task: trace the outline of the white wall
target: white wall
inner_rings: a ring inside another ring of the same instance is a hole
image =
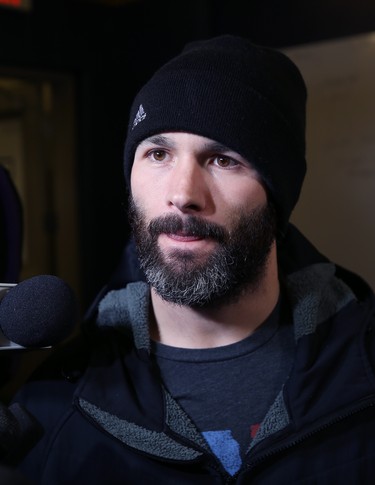
[[[364,35],[286,49],[285,53],[295,61],[304,76],[309,91],[307,118],[307,156],[308,172],[300,201],[292,216],[292,220],[319,249],[333,260],[360,274],[375,288],[375,32]]]

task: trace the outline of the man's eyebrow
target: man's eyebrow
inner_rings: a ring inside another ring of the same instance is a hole
[[[173,141],[169,138],[163,135],[154,135],[142,140],[142,141],[139,145],[147,144],[151,144],[156,145],[167,148],[173,148],[175,145]]]
[[[144,139],[139,145],[149,145],[147,144],[159,146],[163,148],[173,149],[176,145],[174,141],[170,138],[162,134],[157,134]],[[212,153],[222,153],[233,152],[233,150],[227,146],[219,142],[213,141],[207,141],[204,145],[204,151]]]

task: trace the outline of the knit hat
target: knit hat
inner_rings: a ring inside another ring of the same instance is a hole
[[[279,51],[253,44],[247,39],[230,35],[224,35],[206,40],[189,43],[182,52],[159,69],[138,93],[132,105],[125,149],[125,173],[128,183],[136,147],[144,139],[154,134],[170,131],[181,131],[200,135],[214,140],[237,152],[251,163],[259,173],[268,192],[274,203],[278,217],[278,229],[281,234],[285,232],[290,215],[298,199],[306,170],[305,153],[305,121],[306,87],[299,70],[291,60]]]

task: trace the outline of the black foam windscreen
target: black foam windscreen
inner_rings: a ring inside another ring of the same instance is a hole
[[[78,304],[74,293],[70,286],[63,280],[53,275],[38,275],[23,281],[9,290],[2,300],[0,306],[0,327],[7,339],[23,347],[42,347],[54,345],[63,341],[72,332],[78,317]]]

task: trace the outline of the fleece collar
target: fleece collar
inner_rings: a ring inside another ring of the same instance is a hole
[[[296,340],[303,336],[314,332],[317,326],[328,319],[355,298],[354,294],[343,281],[335,277],[335,266],[331,263],[318,263],[293,273],[288,276],[286,284],[288,297],[292,308]],[[150,350],[150,339],[148,329],[148,323],[150,304],[150,292],[148,284],[144,282],[129,283],[124,289],[110,291],[102,300],[99,305],[97,323],[98,327],[109,327],[120,330],[122,328],[131,329],[134,337],[135,344],[138,349]]]

